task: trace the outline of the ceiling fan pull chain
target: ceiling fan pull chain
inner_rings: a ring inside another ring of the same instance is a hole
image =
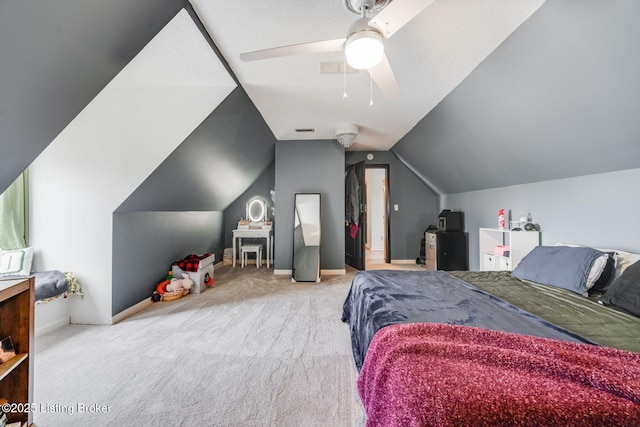
[[[347,99],[347,55],[346,55],[343,50],[342,55],[342,99]]]
[[[373,80],[372,76],[373,72],[373,70],[369,70],[370,80],[370,100],[369,105],[372,106],[373,106],[373,100],[372,89],[373,85],[372,84]]]
[[[347,99],[346,84],[346,55],[343,50],[343,99]]]

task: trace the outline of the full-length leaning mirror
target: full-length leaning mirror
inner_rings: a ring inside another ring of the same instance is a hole
[[[294,217],[293,250],[292,280],[297,281],[316,282],[320,281],[320,241],[321,233],[320,210],[320,193],[296,193],[294,200]]]

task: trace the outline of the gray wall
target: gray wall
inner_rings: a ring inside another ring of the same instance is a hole
[[[345,152],[345,160],[347,164],[354,164],[363,160],[368,164],[389,164],[389,198],[391,210],[389,214],[390,226],[390,242],[391,260],[415,260],[419,255],[419,250],[422,234],[428,225],[435,224],[438,212],[438,198],[419,178],[390,152],[371,152],[375,158],[370,161],[366,159],[367,152]],[[398,204],[399,210],[394,212],[393,208],[394,204]]]
[[[292,257],[294,210],[293,206],[295,193],[321,193],[321,245],[320,256],[321,270],[341,270],[345,269],[344,230],[344,181],[345,153],[342,147],[334,140],[311,140],[309,141],[278,141],[275,146],[276,162],[275,173],[276,195],[275,264],[275,268],[281,270],[292,270]]]
[[[431,182],[441,195],[640,167],[640,121],[637,117],[640,106],[640,50],[636,47],[640,36],[640,2],[631,0],[604,1],[600,0],[548,0],[433,110],[391,149]]]
[[[216,262],[221,260],[223,232],[223,212],[135,212],[131,213],[117,213],[113,215],[114,230],[113,235],[113,257],[112,316],[151,296],[157,284],[163,281],[173,262],[191,254],[216,253]]]
[[[477,191],[446,195],[442,197],[443,206],[464,209],[466,226],[469,235],[470,269],[479,270],[478,237],[478,228],[484,227],[497,228],[497,213],[500,208],[511,210],[513,218],[517,219],[522,211],[531,213],[534,223],[539,224],[541,232],[541,244],[552,245],[558,242],[587,245],[600,248],[617,249],[640,253],[640,223],[637,219],[637,214],[640,210],[640,200],[635,195],[635,189],[640,181],[640,169],[614,172]]]
[[[238,86],[185,140],[122,204],[116,211],[120,212],[133,211],[216,211],[225,209],[242,193],[274,162],[275,156],[274,146],[276,139],[243,88]]]
[[[239,218],[246,218],[246,203],[255,196],[261,196],[267,201],[268,217],[274,219],[274,223],[273,227],[275,228],[275,218],[272,214],[271,209],[273,202],[270,195],[270,191],[275,189],[275,160],[253,183],[253,184],[232,203],[224,210],[224,243],[227,248],[232,247],[232,230],[237,228]],[[266,247],[263,247],[263,256],[266,260]],[[264,239],[258,239],[265,246]]]
[[[266,186],[273,188],[273,171],[275,138],[259,113],[242,88],[237,88],[203,122],[123,203],[115,212],[113,226],[113,315],[151,295],[150,284],[157,283],[157,275],[163,275],[172,262],[192,253],[214,252],[217,261],[221,261],[225,244],[225,232],[229,231],[223,212],[248,188]],[[236,215],[232,208],[230,215]]]

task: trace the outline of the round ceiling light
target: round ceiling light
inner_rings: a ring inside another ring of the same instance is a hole
[[[345,54],[348,65],[356,69],[369,69],[374,67],[380,63],[384,54],[384,47],[381,34],[373,29],[362,30],[351,35],[346,42],[345,47]]]

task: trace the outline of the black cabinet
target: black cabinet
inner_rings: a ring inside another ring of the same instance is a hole
[[[425,268],[429,270],[438,270],[453,271],[468,270],[468,238],[467,233],[460,231],[451,232],[443,231],[425,232]]]

